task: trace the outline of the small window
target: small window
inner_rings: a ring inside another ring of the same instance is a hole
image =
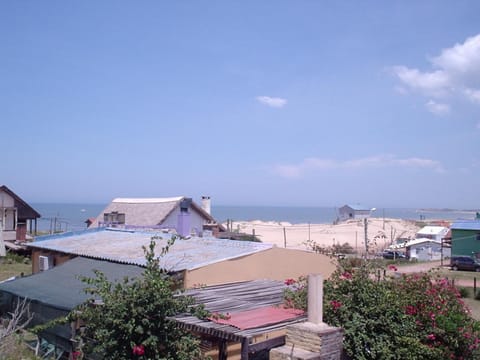
[[[104,223],[108,225],[109,224],[125,224],[125,215],[124,213],[112,212],[110,213],[104,213]]]

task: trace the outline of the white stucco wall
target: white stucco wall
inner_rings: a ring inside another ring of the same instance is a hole
[[[15,224],[16,214],[16,210],[13,209],[14,205],[14,198],[2,191],[0,193],[0,222],[2,222],[3,234],[3,240],[16,240],[16,228]]]

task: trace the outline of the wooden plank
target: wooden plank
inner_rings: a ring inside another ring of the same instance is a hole
[[[250,353],[254,353],[263,350],[270,349],[276,347],[281,346],[285,344],[285,336],[280,336],[282,337],[278,337],[254,344],[249,345],[249,351]]]
[[[249,358],[249,338],[243,338],[241,344],[241,360],[248,360]]]

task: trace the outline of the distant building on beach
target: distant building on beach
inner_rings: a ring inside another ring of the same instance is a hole
[[[429,225],[431,226],[426,226],[419,230],[416,234],[416,239],[429,239],[434,240],[439,243],[441,242],[443,238],[447,235],[449,229],[448,227],[440,226],[433,226]]]
[[[214,219],[210,214],[210,198],[206,196],[202,197],[202,206],[197,205],[191,198],[180,196],[179,197],[159,198],[116,198],[94,219],[89,219],[87,224],[89,228],[99,227],[134,228],[145,228],[168,229],[175,230],[180,236],[200,235],[205,231],[209,231],[216,234],[226,229]]]
[[[358,205],[345,205],[339,208],[339,220],[343,221],[351,219],[362,219],[370,217],[371,213],[374,209],[365,207],[365,206],[360,205],[356,204]]]

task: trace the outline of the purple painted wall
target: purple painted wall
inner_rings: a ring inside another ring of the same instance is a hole
[[[190,235],[191,231],[191,221],[190,213],[188,212],[179,212],[177,218],[177,232],[179,235],[184,237]]]

